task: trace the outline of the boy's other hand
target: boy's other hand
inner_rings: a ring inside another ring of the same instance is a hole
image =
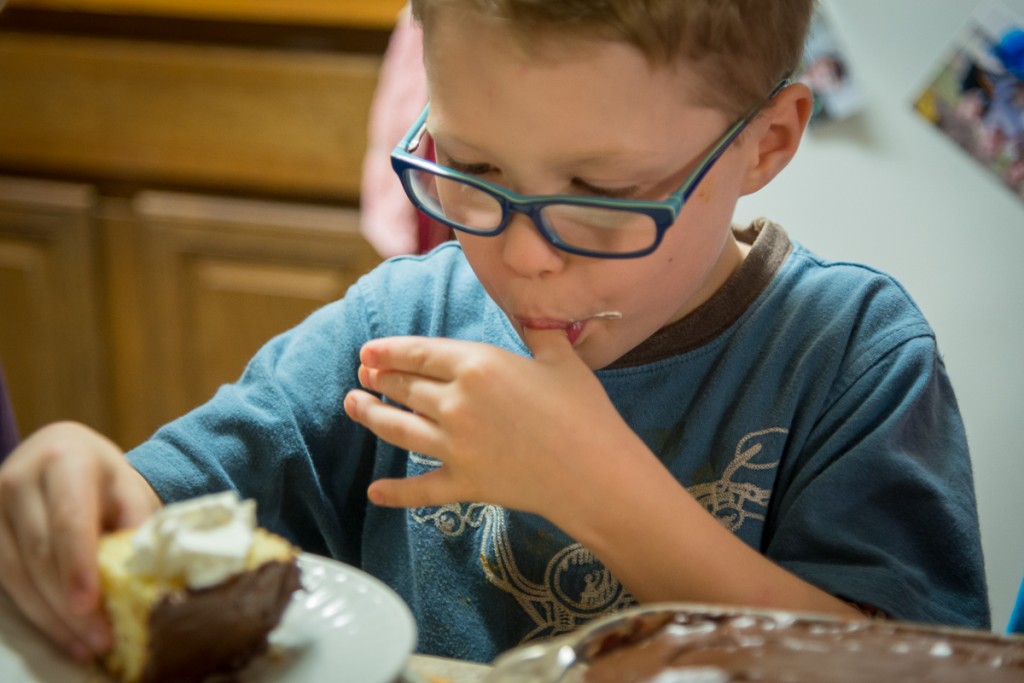
[[[148,483],[128,464],[119,448],[97,432],[76,423],[58,423],[41,429],[22,442],[0,469],[0,588],[6,592],[28,619],[77,660],[88,660],[110,648],[111,640],[109,625],[102,608],[97,557],[99,536],[103,531],[136,526],[162,504]]]
[[[345,408],[349,416],[392,444],[440,460],[440,468],[414,478],[377,480],[367,491],[374,504],[401,507],[431,506],[454,502],[486,502],[542,515],[557,524],[574,510],[572,495],[594,495],[586,488],[595,457],[606,465],[642,445],[616,411],[593,372],[576,355],[563,330],[526,330],[525,339],[535,358],[525,358],[487,344],[434,338],[400,337],[375,340],[363,346],[359,377],[364,387],[410,409],[403,410],[383,401],[367,391],[355,390],[346,397]]]

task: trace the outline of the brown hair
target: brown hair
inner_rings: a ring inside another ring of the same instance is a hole
[[[750,110],[762,101],[776,83],[798,66],[816,0],[410,0],[414,15],[429,32],[432,17],[440,6],[454,6],[502,21],[522,40],[529,41],[556,33],[571,36],[620,40],[641,50],[652,64],[688,63],[695,66],[705,85],[702,103],[738,115]]]

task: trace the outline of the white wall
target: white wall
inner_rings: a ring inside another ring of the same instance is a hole
[[[866,109],[854,119],[827,123],[809,132],[796,159],[772,185],[740,203],[739,221],[764,214],[783,224],[791,236],[824,257],[860,261],[892,273],[905,284],[935,328],[964,415],[973,456],[993,616],[993,628],[1004,630],[1024,571],[1024,514],[1020,509],[1024,479],[1024,443],[1017,431],[1024,427],[1024,204],[912,109],[911,102],[930,78],[978,4],[971,0],[821,0],[846,53],[853,77],[858,80],[867,100]],[[1002,5],[1024,18],[1024,0],[1004,0]]]

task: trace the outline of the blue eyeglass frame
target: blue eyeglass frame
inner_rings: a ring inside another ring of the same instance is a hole
[[[575,195],[522,195],[490,182],[413,155],[426,131],[425,125],[429,112],[429,103],[404,137],[391,153],[391,163],[411,201],[429,216],[458,231],[480,236],[494,236],[505,230],[514,212],[529,216],[537,229],[548,242],[560,250],[573,254],[591,257],[619,259],[642,257],[655,251],[662,241],[665,231],[675,223],[683,207],[704,177],[728,148],[768,102],[792,82],[788,76],[779,81],[764,101],[730,127],[715,143],[677,190],[665,200],[645,200],[579,196]],[[648,216],[655,224],[657,231],[655,239],[649,248],[621,253],[592,251],[567,244],[545,224],[540,210],[551,204],[571,205],[637,212]],[[491,196],[501,205],[503,212],[501,223],[492,230],[475,230],[454,222],[424,206],[418,201],[407,174],[411,170],[419,170],[467,184]]]

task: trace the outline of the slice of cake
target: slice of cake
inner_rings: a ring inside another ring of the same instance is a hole
[[[122,683],[149,683],[199,681],[213,674],[235,672],[268,648],[267,636],[277,625],[300,581],[296,548],[282,538],[256,526],[254,501],[240,501],[234,493],[226,492],[166,506],[137,530],[125,530],[104,536],[100,541],[99,561],[104,602],[113,627],[114,647],[103,660],[104,667]]]

